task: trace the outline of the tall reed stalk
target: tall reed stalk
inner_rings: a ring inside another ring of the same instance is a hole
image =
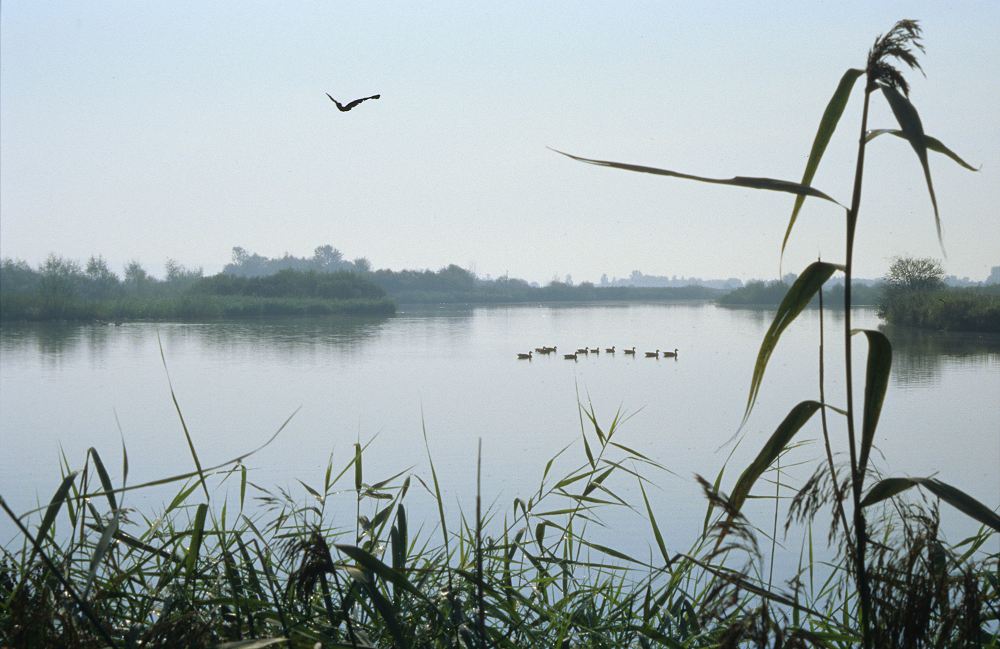
[[[973,168],[938,140],[925,134],[918,113],[909,99],[909,84],[895,64],[901,63],[913,70],[921,70],[915,51],[923,52],[920,25],[914,20],[902,20],[876,39],[868,54],[866,68],[846,71],[826,108],[800,182],[756,177],[710,178],[654,167],[586,158],[559,152],[573,159],[590,164],[695,181],[794,194],[796,198],[781,248],[782,256],[805,198],[813,196],[845,209],[845,257],[842,265],[817,261],[807,267],[788,290],[761,345],[755,365],[743,423],[747,421],[756,400],[768,362],[782,333],[837,270],[844,276],[844,381],[846,388],[846,407],[840,411],[846,418],[846,440],[849,452],[853,531],[849,550],[861,611],[862,645],[867,649],[873,647],[874,611],[867,556],[869,540],[864,509],[918,484],[993,530],[1000,530],[1000,517],[992,510],[962,491],[933,478],[889,478],[872,485],[866,494],[865,475],[891,367],[891,344],[884,334],[875,330],[856,331],[852,327],[851,308],[855,236],[859,219],[867,143],[882,134],[892,134],[909,142],[922,166],[933,209],[937,235],[943,249],[940,221],[928,160],[928,149],[946,155],[965,168]],[[846,207],[810,184],[844,110],[856,81],[864,75],[865,79],[856,162],[850,205]],[[820,358],[820,401],[804,401],[793,408],[754,460],[741,474],[728,499],[729,519],[738,513],[757,479],[778,459],[796,434],[817,410],[822,410],[824,438],[826,442],[832,491],[835,497],[834,516],[844,518],[838,479],[829,444],[826,409],[830,408],[823,391],[823,362]],[[860,439],[857,433],[853,370],[853,335],[864,332],[869,348]],[[868,130],[871,96],[877,89],[883,95],[901,128]]]

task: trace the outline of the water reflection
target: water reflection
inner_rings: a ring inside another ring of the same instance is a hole
[[[23,323],[5,324],[0,330],[0,353],[36,355],[48,362],[58,364],[63,359],[85,352],[93,359],[102,357],[111,345],[141,346],[148,341],[152,329],[159,335],[165,347],[193,338],[206,347],[225,350],[235,347],[265,347],[280,353],[311,352],[328,348],[356,348],[378,338],[391,317],[369,317],[339,316],[333,317],[282,319],[264,319],[214,322],[205,324],[187,323],[127,323],[120,326],[96,324],[45,323]]]
[[[939,332],[884,325],[880,327],[893,344],[893,372],[895,383],[901,386],[933,385],[940,382],[943,369],[963,369],[1000,368],[1000,335],[957,332]]]

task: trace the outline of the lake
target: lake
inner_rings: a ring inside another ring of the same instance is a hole
[[[622,413],[614,440],[649,456],[669,471],[645,468],[650,499],[671,550],[683,550],[700,530],[706,505],[692,476],[697,473],[713,479],[727,458],[743,414],[753,364],[772,311],[720,308],[712,303],[407,307],[387,319],[328,318],[204,323],[127,323],[121,326],[52,324],[3,325],[0,337],[0,493],[19,512],[48,501],[58,484],[60,451],[78,468],[89,446],[97,447],[117,483],[120,479],[122,438],[128,449],[130,483],[191,471],[193,463],[172,401],[160,353],[162,348],[179,405],[205,466],[232,458],[262,443],[294,412],[291,421],[272,444],[246,461],[254,484],[305,494],[297,479],[317,487],[331,454],[338,469],[351,460],[354,441],[372,441],[364,456],[365,481],[371,483],[407,469],[429,479],[423,428],[449,505],[473,512],[477,443],[483,446],[483,496],[503,515],[516,495],[525,499],[537,490],[547,460],[570,446],[555,462],[549,481],[585,463],[578,403],[591,404],[604,427]],[[888,475],[937,476],[994,507],[1000,498],[1000,337],[888,330],[895,347],[893,373],[877,438],[876,466]],[[722,483],[726,491],[793,404],[818,397],[818,310],[806,310],[787,331],[770,362],[759,397]],[[640,511],[608,510],[602,534],[646,557],[652,542],[635,479],[620,479],[609,487]],[[841,312],[825,312],[828,401],[843,405]],[[791,484],[801,484],[822,457],[818,417],[799,434],[808,443],[788,455]],[[414,482],[410,517],[433,528],[435,512],[419,483]],[[856,337],[856,404],[861,407],[866,348],[863,337]],[[773,503],[754,499],[746,505],[753,521],[769,529]],[[952,541],[975,529],[961,516],[945,511],[946,532]],[[175,489],[129,496],[132,505],[155,510]],[[518,361],[515,354],[545,345],[558,345],[559,354]],[[854,326],[878,327],[879,321],[872,310],[856,309]],[[601,347],[602,353],[567,361],[561,354],[583,346]],[[842,418],[832,416],[834,443],[846,459]],[[644,359],[643,351],[679,349],[678,359]],[[10,523],[2,521],[0,546],[15,537]],[[790,554],[796,556],[800,537],[789,537]],[[629,357],[621,351],[634,345],[640,354]],[[773,493],[774,487],[760,483],[758,493]]]

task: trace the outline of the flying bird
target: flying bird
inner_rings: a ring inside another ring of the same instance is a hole
[[[380,93],[372,96],[356,99],[345,104],[342,104],[331,96],[329,93],[326,93],[328,97],[337,107],[341,112],[345,112],[349,111],[361,103],[370,99],[380,99]]]

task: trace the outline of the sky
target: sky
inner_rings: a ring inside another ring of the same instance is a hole
[[[378,268],[437,268],[452,263],[492,276],[506,274],[541,282],[571,274],[577,282],[631,273],[743,279],[775,277],[793,196],[622,172],[576,163],[548,149],[717,177],[741,175],[799,180],[820,118],[844,70],[863,65],[872,40],[901,17],[921,20],[927,52],[921,59],[926,75],[907,73],[925,129],[981,170],[974,174],[933,153],[931,166],[943,224],[946,273],[982,279],[1000,262],[1000,72],[1000,3],[994,2],[551,2],[95,2],[5,0],[0,7],[0,255],[36,264],[52,253],[80,260],[101,253],[117,270],[134,258],[158,275],[167,257],[214,274],[229,260],[234,245],[268,256],[309,255],[316,246],[330,243],[350,258],[365,256]],[[906,141],[884,136],[869,145],[855,256],[856,276],[878,277],[896,255],[943,257],[919,163]],[[817,258],[842,262],[844,211],[809,199],[792,236],[782,269],[795,272]],[[861,109],[860,82],[812,184],[849,204]],[[892,129],[895,120],[880,96],[875,96],[869,126]],[[379,93],[381,98],[340,114],[324,94],[343,100]]]

